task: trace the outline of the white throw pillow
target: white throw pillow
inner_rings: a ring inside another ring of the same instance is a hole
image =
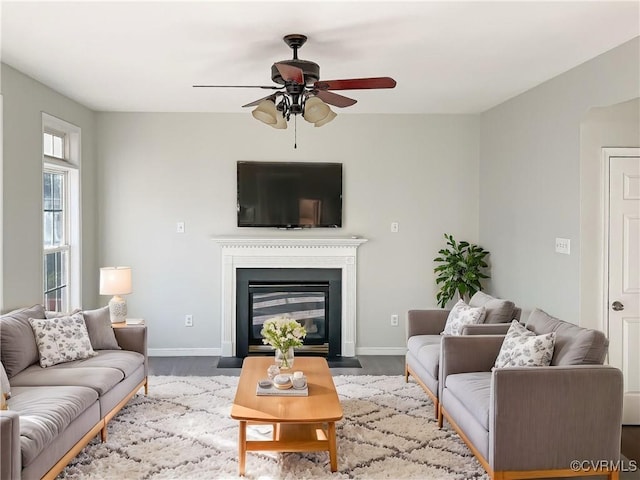
[[[82,313],[78,313],[68,316],[46,319],[29,319],[32,328],[34,333],[39,353],[41,368],[75,360],[87,358],[96,355],[91,345],[84,319]]]
[[[551,362],[553,354],[555,342],[555,332],[539,335],[527,329],[517,321],[513,320],[506,335],[493,368],[549,366]]]
[[[444,335],[461,335],[464,326],[472,324],[479,324],[483,322],[486,314],[485,308],[481,306],[476,308],[468,306],[463,300],[459,300],[453,307],[448,316],[444,330],[441,334]]]

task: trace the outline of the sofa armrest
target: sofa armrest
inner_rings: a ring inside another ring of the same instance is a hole
[[[407,338],[417,335],[439,335],[444,329],[449,314],[449,310],[435,309],[429,309],[427,310],[412,310],[408,311],[407,322]]]
[[[114,329],[114,333],[119,346],[124,350],[127,350],[137,352],[143,355],[145,359],[145,377],[148,373],[147,337],[147,329],[145,325],[129,325],[125,328],[118,328]]]
[[[8,410],[2,410],[0,414],[0,480],[18,480],[21,476],[21,453],[20,436],[19,413]]]
[[[509,323],[496,323],[494,324],[473,324],[467,325],[462,328],[462,335],[505,335],[507,332],[511,324]]]
[[[493,371],[489,423],[489,464],[495,471],[510,470],[571,469],[571,460],[589,461],[620,460],[620,451],[623,391],[623,377],[621,371],[613,367],[601,365],[572,365],[574,366],[527,367],[497,369]]]

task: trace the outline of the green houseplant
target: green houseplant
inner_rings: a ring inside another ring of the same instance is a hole
[[[465,241],[457,242],[452,235],[444,233],[447,244],[446,248],[439,250],[438,256],[433,260],[440,264],[433,269],[437,276],[436,283],[439,287],[436,298],[439,306],[443,308],[457,294],[460,299],[469,298],[482,289],[481,279],[491,278],[483,272],[489,267],[484,259],[490,252],[477,245]]]

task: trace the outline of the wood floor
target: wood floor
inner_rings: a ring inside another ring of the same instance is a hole
[[[240,368],[230,369],[217,369],[218,357],[149,357],[149,375],[201,376],[211,376],[220,375],[239,376]],[[333,375],[404,375],[404,356],[358,356],[363,368],[331,368]],[[636,461],[640,466],[640,426],[624,426],[622,434],[622,454],[629,459]]]

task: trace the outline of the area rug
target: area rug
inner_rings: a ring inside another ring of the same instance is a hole
[[[456,434],[446,427],[439,431],[433,416],[433,405],[421,388],[414,383],[405,383],[403,376],[335,376],[334,380],[343,407],[344,419],[337,423],[338,472],[331,474],[327,452],[295,453],[247,452],[246,478],[260,480],[280,479],[289,480],[312,479],[488,479],[480,465]],[[139,394],[109,423],[107,443],[92,441],[60,475],[59,479],[238,479],[237,443],[238,425],[229,415],[239,378],[230,376],[195,377],[154,376],[149,379],[149,396]],[[271,426],[249,427],[248,438],[270,439]]]

